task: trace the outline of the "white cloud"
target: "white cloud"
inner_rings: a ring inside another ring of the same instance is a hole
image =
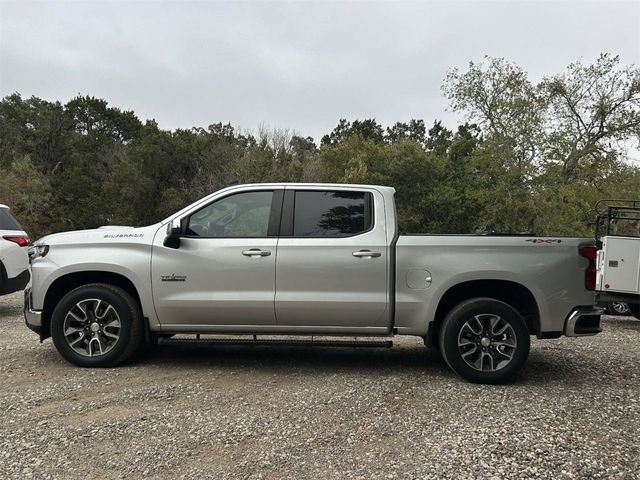
[[[575,59],[593,60],[603,50],[621,55],[624,63],[640,63],[640,3],[634,1],[566,2],[463,1],[443,2],[158,2],[136,1],[37,2],[0,0],[0,96],[14,92],[65,101],[79,92],[104,98],[114,105],[135,111],[142,118],[155,118],[163,128],[203,126],[220,121],[254,129],[261,124],[295,129],[316,139],[333,128],[340,117],[355,118],[374,117],[384,123],[423,117],[428,124],[439,117],[454,123],[458,117],[445,111],[447,104],[439,89],[446,70],[489,55],[507,57],[529,71],[533,80],[558,72]]]

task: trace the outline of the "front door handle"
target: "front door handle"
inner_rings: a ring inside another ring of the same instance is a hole
[[[271,252],[267,250],[263,250],[255,248],[251,249],[242,251],[242,255],[249,257],[263,257],[270,256]]]
[[[368,258],[373,258],[380,257],[382,253],[373,251],[365,250],[361,250],[359,251],[354,252],[351,254],[355,257]]]

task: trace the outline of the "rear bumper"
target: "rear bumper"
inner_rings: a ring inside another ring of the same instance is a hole
[[[566,336],[573,337],[594,335],[599,333],[603,330],[600,326],[600,317],[605,312],[603,308],[596,306],[584,306],[582,307],[576,307],[568,316],[565,321],[564,334]]]
[[[23,309],[25,320],[27,327],[36,333],[40,335],[42,328],[42,312],[40,311],[33,310],[32,306],[31,293],[31,288],[27,288],[24,292],[24,305]]]
[[[30,273],[28,269],[24,271],[15,277],[12,278],[8,278],[4,266],[0,262],[0,295],[7,294],[22,290],[26,287],[30,280]]]

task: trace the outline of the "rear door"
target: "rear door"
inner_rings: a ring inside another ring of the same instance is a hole
[[[351,188],[304,187],[295,189],[290,186],[285,192],[282,221],[276,261],[276,317],[278,325],[297,327],[301,332],[308,328],[317,331],[352,333],[358,331],[383,334],[390,326],[389,303],[389,253],[385,229],[384,200],[382,194],[374,190]]]

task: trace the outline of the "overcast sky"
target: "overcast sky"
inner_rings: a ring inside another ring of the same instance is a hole
[[[341,116],[349,119],[374,117],[384,125],[421,117],[428,123],[438,118],[453,126],[459,116],[446,111],[447,103],[440,89],[446,70],[482,59],[484,55],[506,57],[529,71],[533,80],[562,71],[573,60],[592,61],[602,51],[621,55],[622,62],[640,64],[640,1],[551,1],[343,2],[67,1],[0,1],[0,97],[14,92],[64,102],[79,93],[105,98],[111,105],[134,110],[142,119],[155,118],[162,128],[205,126],[219,121],[254,130],[261,124],[292,129],[316,139],[333,128]]]

